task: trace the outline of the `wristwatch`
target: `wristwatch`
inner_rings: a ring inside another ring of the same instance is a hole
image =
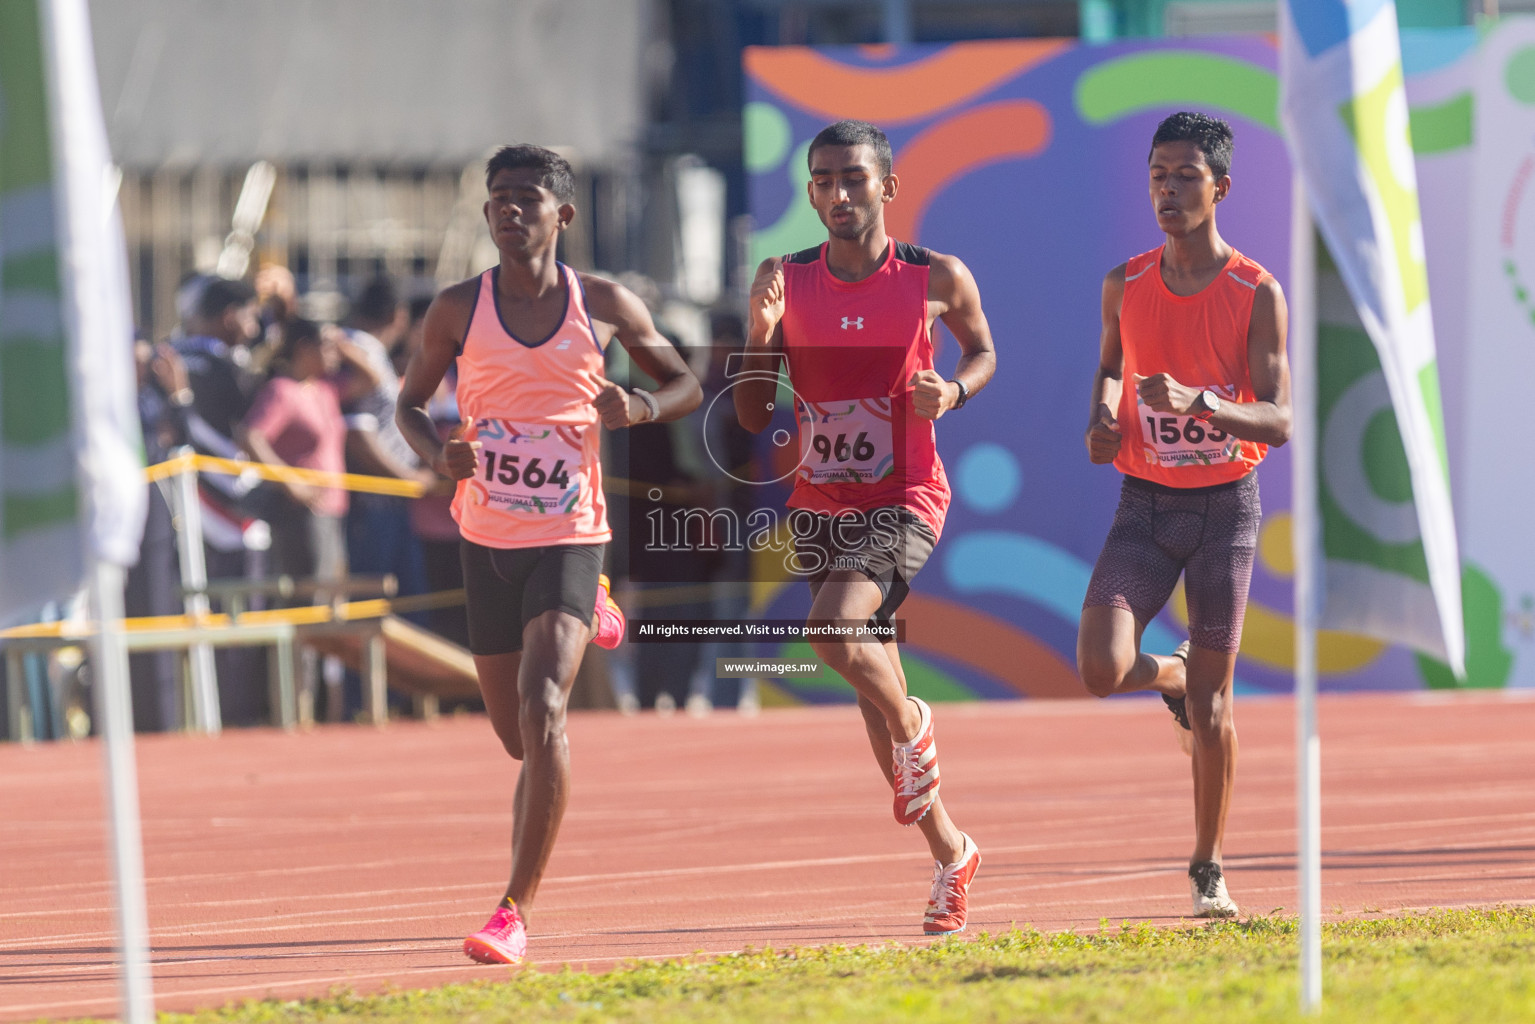
[[[1207,389],[1200,392],[1195,404],[1202,406],[1202,409],[1195,409],[1191,414],[1200,421],[1207,421],[1220,410],[1221,400],[1218,394],[1212,390]]]
[[[956,409],[962,408],[968,401],[970,394],[969,390],[963,382],[957,378],[953,378],[950,382],[954,383],[959,391],[959,397],[952,408]]]

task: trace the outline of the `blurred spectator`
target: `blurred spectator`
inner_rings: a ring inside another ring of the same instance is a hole
[[[260,311],[260,319],[264,333],[270,336],[274,342],[280,340],[280,325],[299,315],[299,302],[296,284],[293,274],[287,267],[276,264],[264,264],[256,274],[254,284]]]
[[[697,418],[710,463],[708,467],[714,490],[708,504],[711,509],[729,509],[736,523],[746,523],[756,489],[744,482],[763,478],[753,473],[755,437],[740,425],[729,397],[716,404],[714,400],[728,388],[728,359],[742,350],[746,339],[740,315],[720,312],[710,317],[711,342],[707,372],[700,375],[704,386],[703,414]],[[755,711],[759,704],[754,680],[714,678],[717,657],[744,657],[748,652],[744,641],[704,644],[693,692],[707,693],[713,706]],[[749,606],[750,555],[743,544],[721,551],[713,579],[712,618],[718,621],[741,621],[747,618]]]
[[[140,336],[134,346],[138,388],[137,396],[147,463],[152,466],[164,461],[188,442],[192,399],[186,367],[170,344],[152,345]],[[159,484],[149,482],[146,523],[138,562],[128,571],[125,587],[125,612],[128,617],[175,615],[184,611],[176,536],[170,507]],[[181,729],[184,723],[178,653],[170,650],[131,653],[129,664],[134,723],[138,731],[172,731]]]
[[[355,473],[435,484],[438,476],[423,466],[394,423],[399,380],[388,354],[391,347],[405,342],[409,314],[389,277],[379,276],[368,281],[353,300],[346,336],[368,366],[368,374],[349,372],[343,375],[342,407],[346,415],[346,458],[348,469]],[[352,572],[367,574],[392,574],[398,579],[400,595],[422,594],[425,584],[420,545],[411,527],[408,499],[360,492],[353,494],[346,522],[347,549]]]
[[[432,295],[417,295],[408,302],[408,325],[403,342],[397,345],[390,353],[397,375],[403,378],[410,358],[420,348],[426,313],[433,300]]]
[[[695,416],[668,423],[643,423],[606,437],[616,478],[609,514],[614,527],[613,562],[616,577],[627,577],[634,595],[626,609],[632,625],[651,619],[707,619],[712,611],[710,586],[720,552],[708,550],[703,535],[706,527],[696,516],[686,524],[686,540],[680,541],[670,532],[679,528],[677,513],[689,509],[705,510],[712,493]],[[703,645],[695,643],[633,643],[627,666],[621,657],[612,660],[615,697],[621,710],[653,709],[666,714],[688,704]],[[650,279],[626,273],[621,280],[655,311],[661,293]],[[630,378],[625,385],[653,390],[657,384],[627,361],[622,368],[609,368],[610,379]],[[682,346],[676,334],[657,315],[656,328],[680,350]],[[669,533],[667,540],[655,544],[651,536],[658,525]],[[707,697],[690,705],[693,711],[707,711]]]
[[[451,480],[437,480],[429,493],[411,502],[409,515],[412,529],[420,544],[424,565],[426,588],[431,593],[460,589],[464,587],[460,547],[460,534],[450,508],[455,487]],[[456,373],[451,366],[427,407],[440,436],[445,440],[461,420],[456,394]],[[450,607],[434,609],[429,613],[426,624],[432,630],[445,638],[466,648],[469,644],[466,607],[461,603]]]
[[[372,371],[357,350],[311,321],[294,319],[284,324],[270,379],[260,391],[244,423],[238,428],[241,445],[258,461],[273,467],[290,467],[344,473],[346,429],[334,376],[344,359],[352,371],[368,376]],[[300,579],[343,580],[348,572],[343,522],[349,501],[347,491],[294,479],[279,483],[279,497],[270,508],[273,571]],[[325,718],[338,721],[343,715],[339,675],[328,671]],[[312,679],[304,680],[306,691],[312,693]]]
[[[187,420],[190,443],[200,454],[237,459],[243,454],[234,440],[235,428],[249,410],[259,379],[249,370],[250,346],[260,335],[256,291],[246,282],[208,276],[185,281],[177,299],[185,302],[184,337],[177,339],[174,348],[184,362],[196,417]],[[257,504],[271,489],[259,487],[259,480],[203,473],[199,482],[207,575],[210,580],[253,579],[261,576],[263,553],[268,542],[265,525],[257,520]],[[226,725],[254,725],[266,720],[268,700],[264,648],[245,648],[225,647],[214,652],[223,720]]]

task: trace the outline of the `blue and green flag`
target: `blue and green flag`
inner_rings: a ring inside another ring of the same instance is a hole
[[[83,4],[63,5],[45,18],[41,0],[0,0],[0,622],[80,589],[95,559],[126,566],[136,561],[145,512],[141,434],[136,410],[131,314],[125,244],[115,198],[115,174],[108,150]]]
[[[1312,215],[1337,271],[1317,278],[1316,415],[1319,520],[1325,601],[1321,624],[1328,628],[1377,636],[1439,656],[1461,673],[1465,654],[1458,556],[1422,228],[1395,7],[1390,0],[1291,0],[1281,8],[1281,116],[1294,167],[1303,180]]]

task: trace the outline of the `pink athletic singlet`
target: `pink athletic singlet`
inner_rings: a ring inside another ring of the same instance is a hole
[[[788,506],[823,513],[903,505],[914,510],[936,535],[940,535],[952,493],[936,449],[934,423],[916,415],[908,382],[916,371],[934,368],[934,352],[928,326],[929,250],[891,240],[885,262],[873,275],[855,283],[838,280],[825,264],[825,244],[785,257],[785,311],[781,322],[784,353],[795,394],[802,456]]]
[[[477,298],[458,359],[457,397],[461,412],[474,420],[466,439],[481,441],[480,465],[474,477],[460,481],[451,508],[464,539],[490,548],[523,548],[565,544],[596,544],[610,540],[599,460],[599,416],[591,403],[604,386],[603,352],[586,309],[579,277],[570,267],[559,264],[568,296],[565,316],[549,337],[531,342],[516,338],[503,324],[495,298],[497,267],[481,274]]]

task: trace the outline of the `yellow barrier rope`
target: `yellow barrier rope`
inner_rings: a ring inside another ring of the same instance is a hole
[[[276,483],[301,482],[316,486],[406,497],[420,497],[426,493],[428,487],[415,481],[290,467],[276,467],[253,461],[227,459],[194,454],[179,456],[145,469],[146,481],[154,482],[192,470],[235,476],[251,473]]]
[[[188,453],[148,467],[145,471],[146,482],[158,482],[189,471],[207,472],[235,476],[251,473],[273,482],[302,482],[316,486],[412,498],[423,496],[430,488],[418,482],[393,478],[290,467],[276,467],[255,461],[229,459]],[[631,496],[649,495],[659,489],[665,502],[679,503],[683,501],[684,489],[615,477],[604,477],[604,492]]]

